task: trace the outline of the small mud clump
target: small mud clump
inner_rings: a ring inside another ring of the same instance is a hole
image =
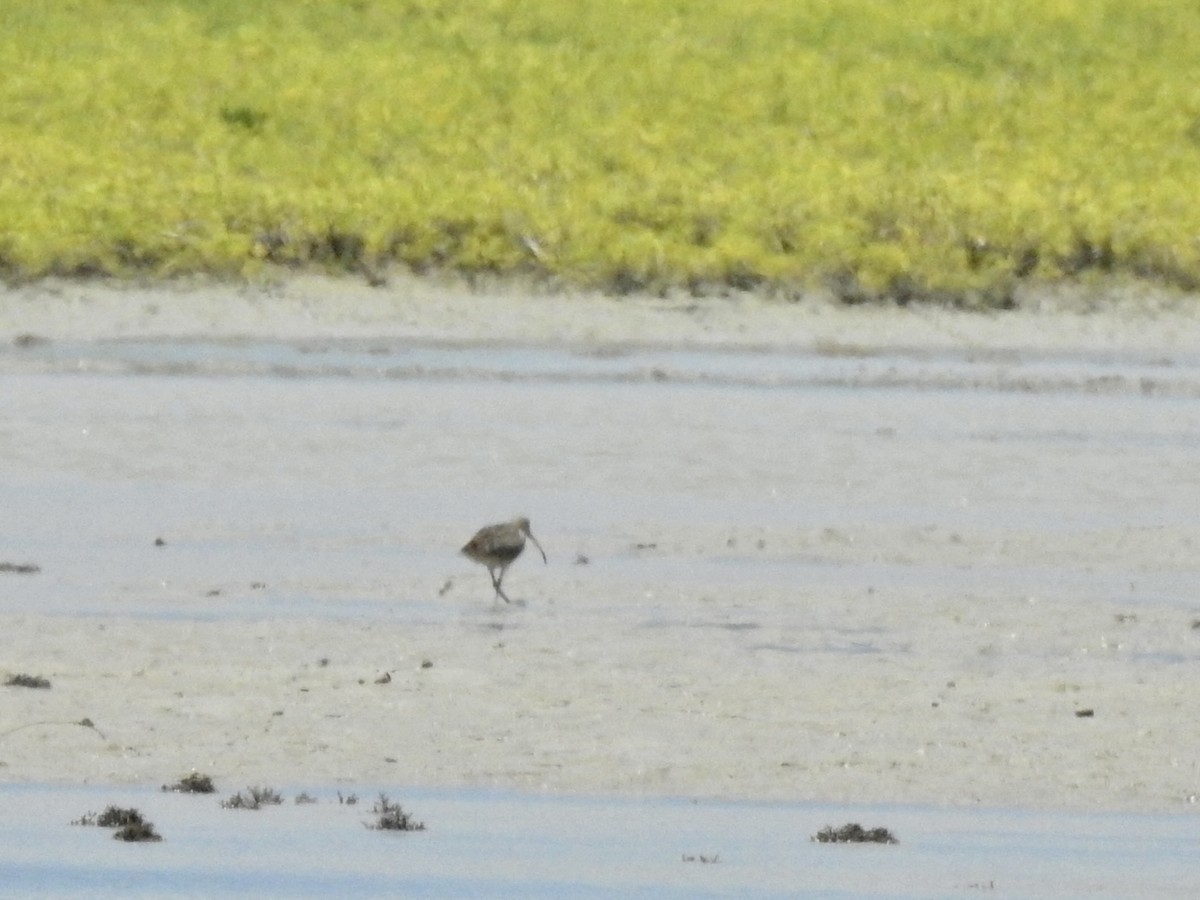
[[[851,823],[835,829],[831,826],[827,826],[811,838],[812,841],[823,843],[870,843],[897,844],[898,841],[887,828],[879,827],[865,830],[860,824]]]
[[[139,811],[133,808],[122,808],[110,805],[101,813],[89,812],[78,819],[72,821],[72,825],[94,826],[114,828],[143,821],[142,817]]]
[[[421,831],[425,829],[424,823],[414,821],[409,813],[405,812],[399,804],[391,802],[386,795],[381,793],[372,811],[377,817],[375,823],[363,823],[372,830]]]
[[[8,562],[0,562],[0,573],[23,574],[35,574],[40,572],[40,566],[30,563],[26,563],[20,564]]]
[[[96,820],[97,826],[113,828],[144,824],[145,820],[136,808],[121,808],[110,805]]]
[[[152,842],[161,841],[162,837],[154,829],[153,824],[146,820],[138,810],[133,808],[123,808],[109,805],[101,814],[90,812],[71,823],[75,825],[96,826],[115,829],[114,838],[125,842]]]
[[[4,684],[8,686],[22,687],[40,689],[49,689],[52,683],[46,678],[39,676],[33,676],[26,674],[18,674],[9,677]]]
[[[197,772],[193,772],[177,781],[174,785],[163,785],[161,790],[165,792],[208,794],[214,793],[216,789],[211,777]]]
[[[248,787],[244,796],[240,791],[227,800],[221,802],[221,807],[227,809],[240,809],[259,810],[265,805],[277,805],[282,804],[283,800],[280,794],[270,787]]]
[[[127,842],[154,842],[161,841],[162,837],[155,831],[152,823],[145,821],[128,824],[118,829],[113,835],[115,839]]]

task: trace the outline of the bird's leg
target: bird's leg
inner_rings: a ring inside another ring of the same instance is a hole
[[[494,579],[494,585],[497,595],[505,601],[505,603],[511,603],[511,601],[503,591],[501,587],[501,583],[505,573],[506,569],[504,566],[499,569],[499,576]]]
[[[502,598],[507,603],[511,602],[501,588],[501,582],[505,571],[504,567],[500,567],[498,577],[495,570],[489,569],[489,573],[492,579],[493,586],[496,592],[496,598]]]

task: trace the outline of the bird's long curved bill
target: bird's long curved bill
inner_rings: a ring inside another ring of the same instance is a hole
[[[544,563],[548,563],[547,557],[543,549],[537,539],[531,534],[533,533],[527,531],[526,533],[529,538],[538,549],[542,556]]]

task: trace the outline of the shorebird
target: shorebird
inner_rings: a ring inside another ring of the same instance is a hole
[[[502,590],[501,583],[507,567],[519,557],[524,549],[526,536],[533,542],[547,563],[546,555],[540,544],[531,532],[529,519],[522,517],[509,522],[482,527],[460,551],[466,556],[488,568],[496,594],[496,598],[501,598],[507,603],[511,602]]]

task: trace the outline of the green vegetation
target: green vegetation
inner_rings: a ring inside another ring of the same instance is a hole
[[[943,0],[808,0],[352,0],[348,2],[15,0],[0,9],[0,273],[13,280],[55,273],[252,275],[273,263],[373,272],[386,265],[532,276],[614,290],[760,288],[782,292],[827,283],[848,300],[932,298],[971,305],[1004,305],[1017,281],[1113,273],[1191,288],[1200,286],[1200,208],[1190,191],[1200,173],[1200,88],[1195,76],[1200,6],[1165,0],[1003,0],[985,5]]]

